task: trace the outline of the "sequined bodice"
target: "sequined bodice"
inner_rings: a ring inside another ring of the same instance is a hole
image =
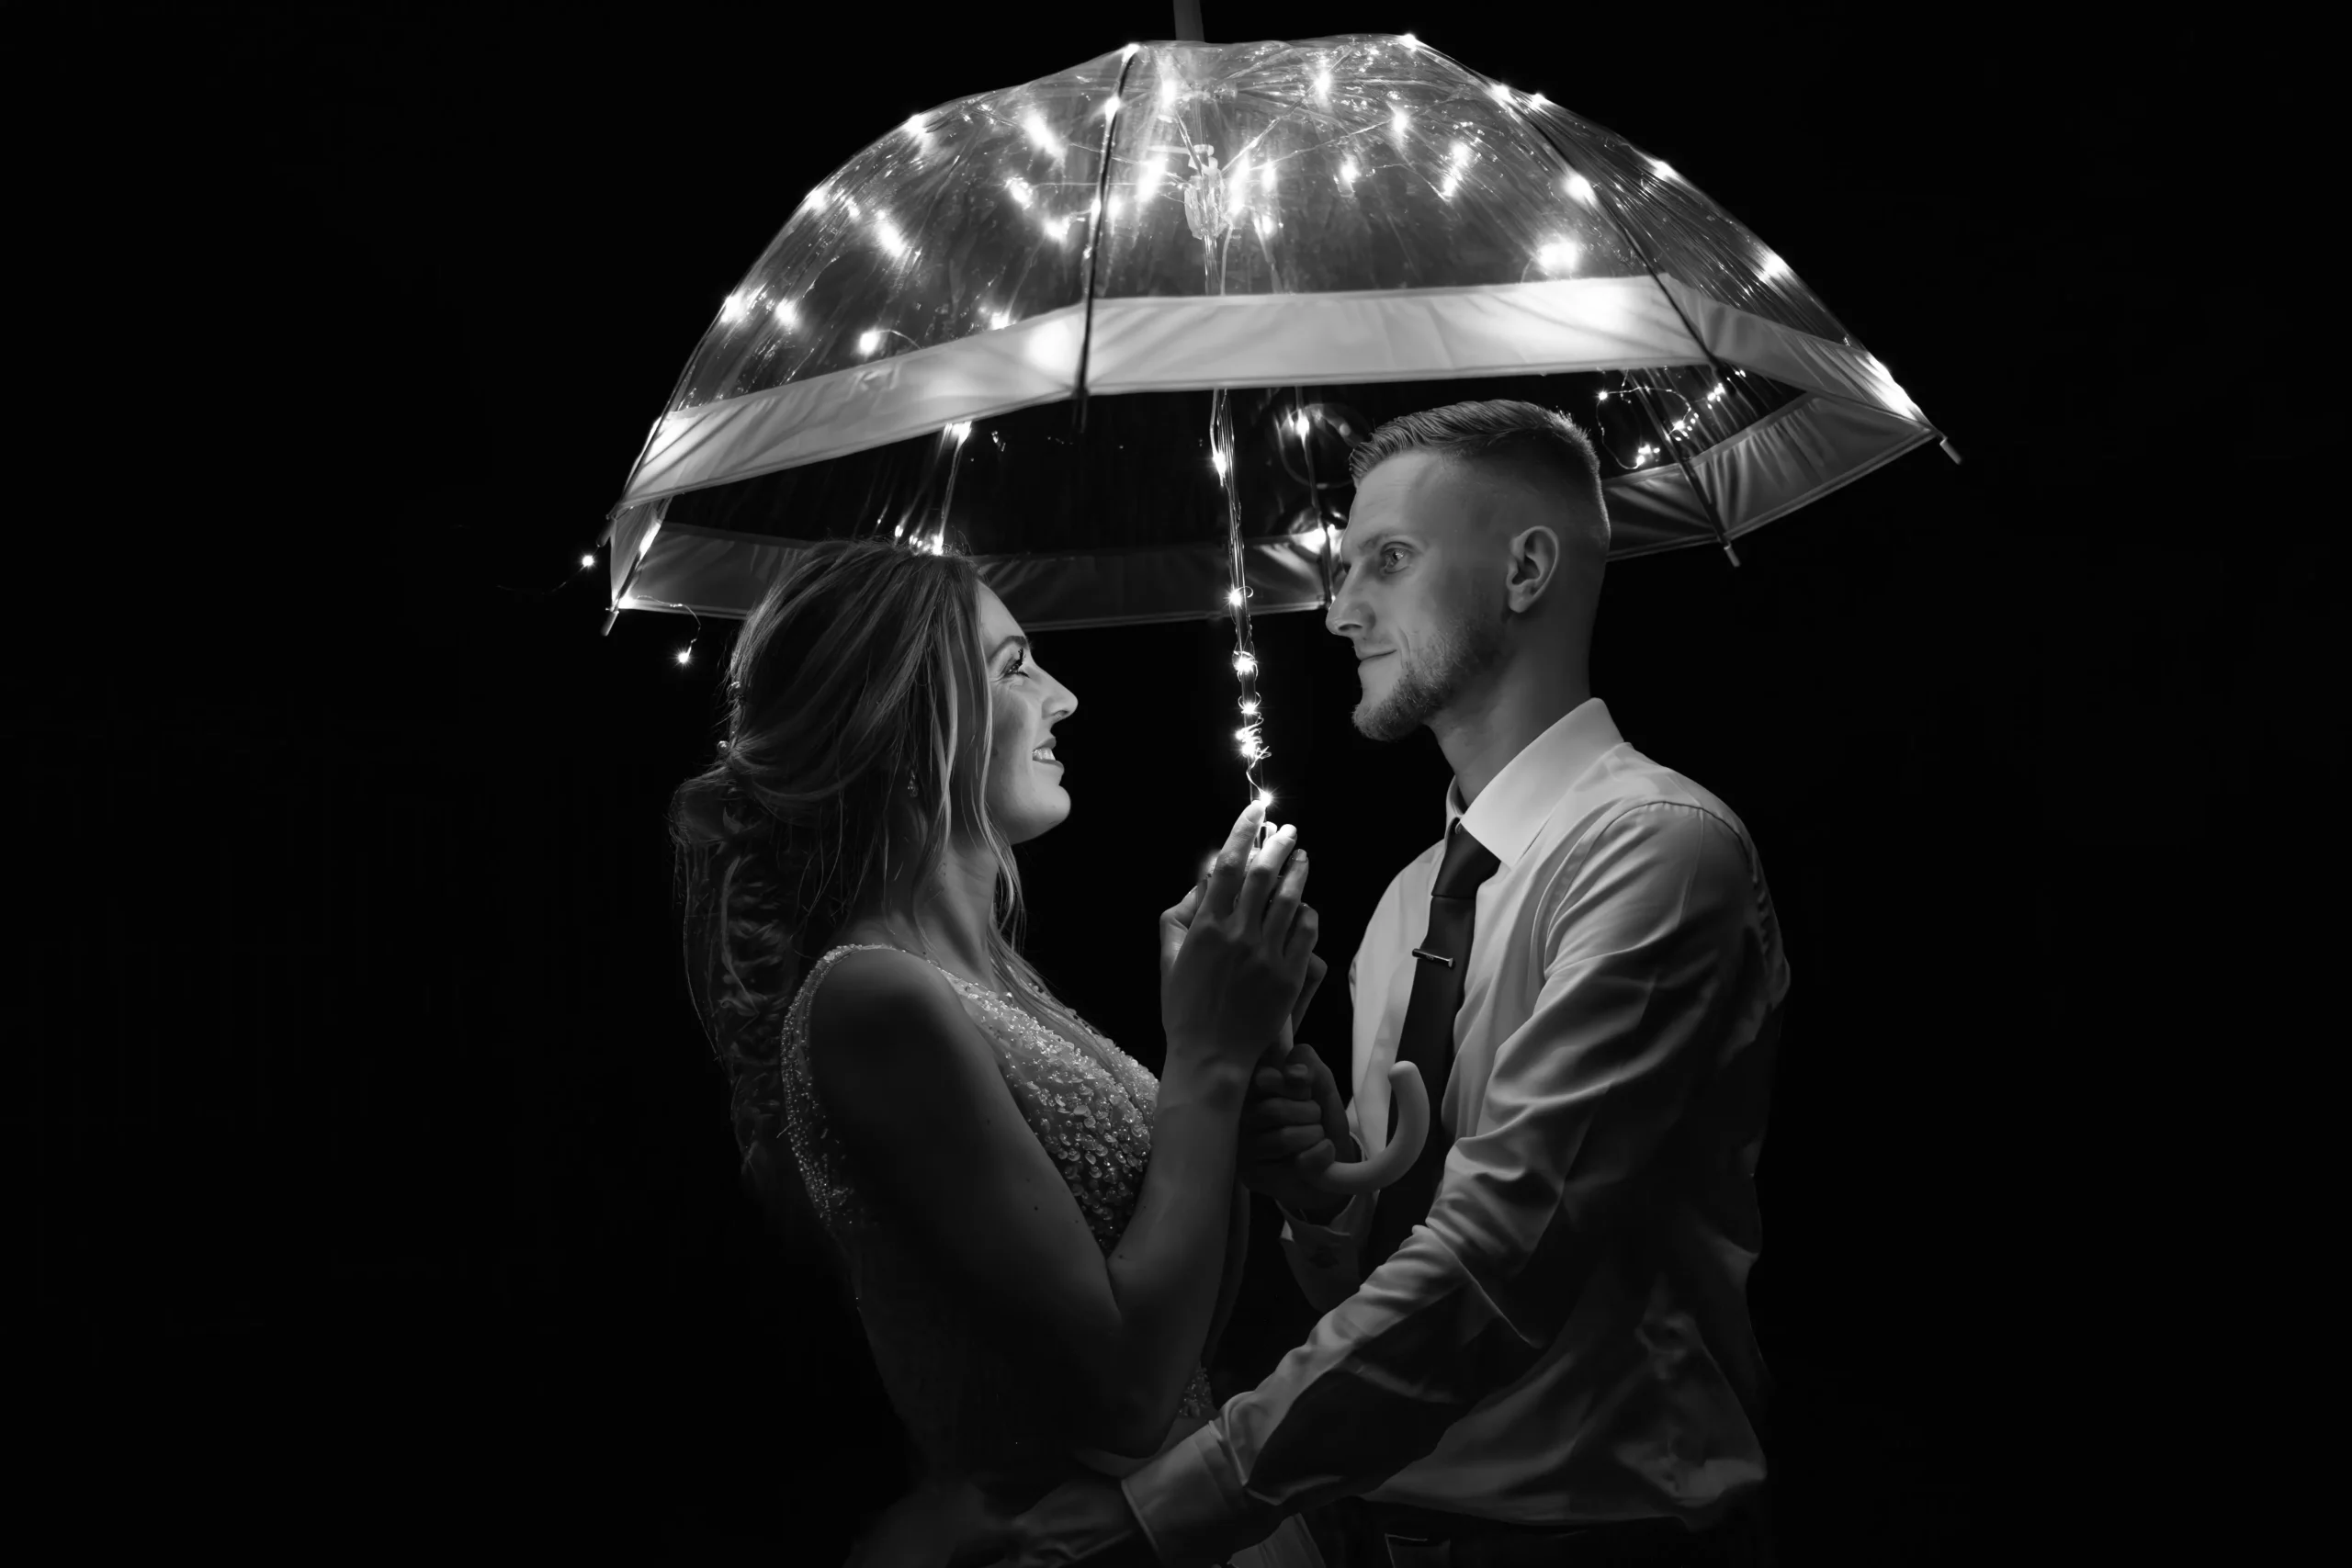
[[[785,1130],[811,1206],[842,1254],[875,1359],[895,1406],[932,1467],[957,1473],[1019,1471],[1066,1460],[1074,1443],[1046,1414],[1047,1403],[995,1344],[969,1304],[969,1292],[947,1278],[911,1229],[880,1204],[828,1120],[815,1092],[808,1058],[808,1016],[815,991],[839,957],[876,943],[836,946],[814,964],[787,1010],[780,1062]],[[1090,1027],[1079,1042],[1040,1021],[1010,999],[943,969],[970,1017],[992,1044],[1005,1082],[1028,1126],[1058,1167],[1101,1250],[1111,1253],[1133,1214],[1149,1156],[1159,1084],[1149,1072]],[[1196,1374],[1179,1416],[1214,1414],[1205,1378]]]

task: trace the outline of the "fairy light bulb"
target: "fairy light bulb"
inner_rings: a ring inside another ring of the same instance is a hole
[[[1182,90],[1180,81],[1173,76],[1162,77],[1159,89],[1159,99],[1163,111],[1171,110],[1179,102]]]
[[[1352,157],[1342,159],[1339,173],[1339,176],[1342,184],[1351,185],[1358,178],[1358,167]]]
[[[772,314],[778,326],[786,330],[794,329],[797,323],[797,312],[793,301],[779,299],[772,309]]]
[[[728,324],[732,324],[741,320],[751,308],[753,296],[739,292],[728,297],[722,308],[721,320]]]
[[[1315,94],[1319,103],[1329,103],[1333,79],[1329,68],[1317,71],[1313,83]]]
[[[682,666],[687,665],[691,659],[691,646],[677,649],[675,656],[676,662]]]
[[[1544,245],[1538,253],[1538,260],[1548,271],[1558,273],[1573,271],[1581,258],[1582,246],[1577,242],[1563,239],[1556,239]]]
[[[1247,596],[1243,590],[1237,588],[1228,590],[1227,597],[1228,605],[1237,608],[1242,605],[1246,601]]]
[[[1401,138],[1407,131],[1409,126],[1409,114],[1401,105],[1393,109],[1391,118],[1391,130],[1395,135]]]
[[[1106,98],[1101,107],[1101,116],[1106,120],[1114,119],[1122,106],[1122,101],[1115,94]]]
[[[1679,177],[1672,167],[1663,160],[1653,158],[1648,160],[1653,170],[1658,177],[1670,180],[1676,179]]]
[[[1014,315],[1009,307],[994,312],[990,319],[993,326],[1000,330],[1011,324]]]
[[[908,249],[907,242],[886,215],[877,215],[874,224],[876,239],[888,254],[896,258],[904,256]]]
[[[868,329],[860,334],[857,343],[859,353],[868,355],[873,354],[881,343],[882,333],[879,329]]]
[[[1016,202],[1023,208],[1029,207],[1033,200],[1033,189],[1024,179],[1015,175],[1006,181],[1007,189]]]
[[[1269,790],[1261,790],[1257,796],[1257,804],[1263,809],[1271,809],[1275,798],[1272,793]]]
[[[1227,455],[1221,446],[1212,444],[1212,462],[1217,475],[1221,480],[1227,472],[1228,462]]]
[[[594,563],[594,558],[593,554],[583,554],[580,563],[582,568],[592,567]]]
[[[1490,85],[1489,92],[1498,103],[1507,107],[1513,106],[1513,95],[1511,89],[1499,82]]]
[[[1239,701],[1239,709],[1245,716],[1256,716],[1260,710],[1260,700],[1252,696],[1244,696]]]
[[[1246,677],[1254,674],[1258,663],[1252,656],[1245,653],[1236,655],[1233,662],[1236,675]]]
[[[1294,435],[1303,441],[1306,436],[1308,429],[1308,421],[1305,412],[1294,412],[1290,423]]]
[[[1571,198],[1583,205],[1591,206],[1595,204],[1596,193],[1590,181],[1580,174],[1571,173],[1564,182],[1564,187]]]
[[[1063,152],[1062,144],[1037,111],[1032,110],[1023,119],[1023,129],[1032,142],[1050,156],[1059,157]]]

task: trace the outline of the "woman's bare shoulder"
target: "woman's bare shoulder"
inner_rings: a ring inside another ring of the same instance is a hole
[[[944,973],[924,959],[894,948],[871,946],[838,955],[825,971],[809,1003],[808,1035],[809,1057],[819,1077],[844,1089],[852,1079],[903,1083],[910,1074],[933,1078],[935,1069],[988,1049]]]

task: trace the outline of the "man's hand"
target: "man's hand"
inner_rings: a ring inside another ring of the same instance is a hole
[[[1316,1187],[1313,1179],[1343,1156],[1351,1161],[1360,1157],[1332,1076],[1310,1046],[1295,1043],[1284,1066],[1263,1058],[1254,1073],[1242,1114],[1238,1149],[1240,1174],[1245,1184],[1302,1216],[1327,1217],[1345,1205],[1346,1198]]]
[[[978,1561],[1009,1568],[1159,1568],[1158,1560],[1116,1482],[1089,1476],[1064,1483],[1011,1522],[1010,1536],[1000,1548],[1005,1555]]]

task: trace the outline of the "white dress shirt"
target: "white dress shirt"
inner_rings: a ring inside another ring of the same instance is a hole
[[[1264,1537],[1283,1516],[1349,1495],[1534,1526],[1669,1517],[1707,1524],[1763,1481],[1764,1458],[1755,1427],[1768,1383],[1746,1304],[1745,1283],[1761,1240],[1753,1179],[1764,1131],[1775,1030],[1765,1026],[1790,983],[1777,920],[1754,844],[1718,797],[1626,745],[1600,699],[1589,699],[1525,746],[1466,809],[1451,784],[1445,807],[1500,863],[1478,891],[1451,1077],[1435,1111],[1455,1136],[1427,1218],[1366,1280],[1356,1259],[1377,1195],[1360,1197],[1324,1227],[1291,1216],[1283,1247],[1322,1321],[1258,1388],[1227,1402],[1220,1417],[1122,1482],[1131,1506],[1164,1563],[1203,1563]],[[1351,1126],[1367,1155],[1388,1136],[1388,1088],[1443,839],[1391,880],[1349,968],[1354,1019]]]

